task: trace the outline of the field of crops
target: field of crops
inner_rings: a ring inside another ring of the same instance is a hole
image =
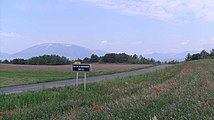
[[[88,84],[88,88],[87,91],[83,91],[83,86],[81,85],[77,87],[73,86],[68,87],[56,88],[45,90],[8,95],[0,95],[0,118],[5,119],[30,120],[33,119],[50,119],[54,120],[81,119],[107,119],[111,120],[118,119],[142,120],[143,119],[148,120],[172,119],[181,120],[185,119],[200,120],[214,120],[214,60],[200,60],[198,61],[194,61],[177,64],[174,66],[158,71],[141,75],[117,79]]]
[[[76,73],[71,71],[71,65],[57,65],[53,66],[41,65],[18,65],[4,64],[0,64],[0,87],[5,87],[19,85],[37,83],[47,82],[56,81],[62,80],[75,79],[76,75]],[[145,64],[92,64],[93,69],[92,72],[88,73],[88,77],[93,76],[97,76],[110,74],[123,72],[128,71],[138,70],[141,69],[146,68],[153,65]],[[81,74],[80,72],[80,78],[83,77],[83,73]]]

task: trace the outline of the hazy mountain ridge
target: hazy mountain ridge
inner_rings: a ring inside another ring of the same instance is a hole
[[[163,61],[169,61],[174,60],[181,61],[185,60],[186,57],[188,53],[194,54],[192,53],[198,53],[195,51],[184,51],[186,52],[176,53],[154,53],[147,55],[145,55],[145,57],[152,58],[156,60]]]
[[[7,59],[22,58],[27,59],[32,57],[39,56],[46,54],[49,55],[53,54],[66,57],[73,60],[74,59],[78,59],[78,58],[82,59],[86,57],[90,57],[93,54],[97,54],[98,56],[102,56],[108,53],[102,50],[92,50],[88,48],[87,48],[72,44],[60,43],[43,43],[45,44],[41,44],[33,46],[21,51],[14,54],[0,53],[0,59],[2,60]],[[153,53],[148,55],[144,55],[144,57],[148,58],[152,58],[156,60],[163,61],[167,61],[174,60],[183,61],[188,53],[196,53],[196,51],[184,51],[186,52],[176,53]]]
[[[1,54],[1,59],[6,59],[23,58],[25,59],[37,56],[40,56],[45,54],[49,55],[54,54],[61,56],[64,56],[70,59],[75,59],[89,57],[93,54],[96,54],[100,56],[105,54],[107,52],[100,50],[92,50],[87,48],[72,44],[58,43],[44,43],[46,44],[42,44],[36,45],[32,47],[26,49],[22,51],[18,52],[14,54]]]

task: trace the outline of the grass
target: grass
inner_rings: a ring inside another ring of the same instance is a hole
[[[48,82],[63,80],[74,79],[76,78],[76,74],[75,72],[65,71],[6,71],[0,70],[0,88],[2,87],[6,87],[20,85],[37,83]],[[146,66],[144,67],[140,67],[127,69],[123,70],[105,71],[101,71],[89,72],[87,75],[88,77],[95,76],[105,75],[117,73],[132,71],[137,70],[148,68],[150,66]],[[82,78],[83,78],[83,73],[79,73],[79,77]]]
[[[4,119],[20,119],[24,120],[33,119],[58,119],[62,120],[73,119],[94,119],[92,120],[108,119],[112,120],[119,119],[146,119],[144,120],[153,119],[171,119],[182,120],[186,119],[199,120],[208,120],[214,119],[214,60],[201,60],[199,61],[195,61],[183,63],[154,72],[136,76],[134,76],[95,83],[88,83],[87,91],[83,91],[83,86],[81,85],[78,87],[70,86],[30,92],[26,92],[17,94],[5,95],[0,95],[0,111],[3,110],[3,114],[0,114]],[[10,109],[13,113],[9,114]]]

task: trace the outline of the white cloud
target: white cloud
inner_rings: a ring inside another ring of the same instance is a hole
[[[180,43],[182,45],[187,45],[190,41],[191,40],[187,40]]]
[[[121,13],[131,15],[138,15],[154,17],[158,19],[166,20],[175,19],[181,19],[179,20],[191,18],[189,17],[193,16],[195,18],[205,21],[214,21],[214,0],[82,0],[93,3],[98,6],[108,9],[113,9],[118,11]]]
[[[153,49],[145,49],[144,51],[143,49],[143,54],[146,55],[152,54],[154,51]]]
[[[19,38],[23,36],[19,34],[14,32],[0,32],[0,37],[12,37]]]
[[[102,43],[100,44],[105,44],[109,42],[105,40],[104,40],[100,42]]]

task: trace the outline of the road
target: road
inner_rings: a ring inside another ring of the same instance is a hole
[[[26,91],[33,91],[42,89],[46,89],[56,87],[60,87],[65,86],[74,85],[76,84],[76,80],[74,79],[70,80],[66,80],[51,82],[41,83],[25,85],[15,86],[10,87],[0,88],[0,94],[9,94],[18,93]],[[156,66],[140,70],[128,72],[119,73],[115,74],[99,76],[91,77],[87,78],[87,83],[96,82],[104,80],[109,80],[117,78],[125,77],[129,76],[138,75],[146,73],[151,72],[162,69],[169,66],[170,65],[158,65],[160,66]],[[84,81],[84,79],[82,78],[80,79],[79,80],[79,84],[83,83]]]

